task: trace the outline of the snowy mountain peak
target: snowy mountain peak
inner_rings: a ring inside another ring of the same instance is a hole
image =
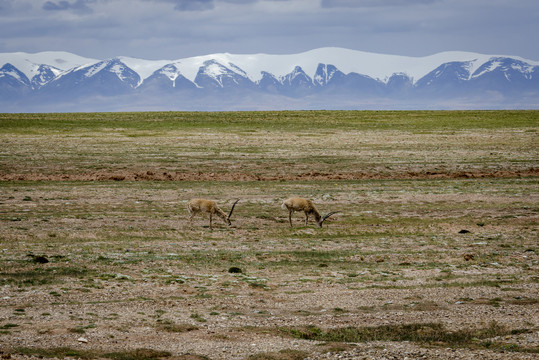
[[[140,76],[133,70],[123,63],[120,58],[112,58],[114,59],[105,60],[86,67],[79,67],[83,71],[86,78],[91,78],[105,72],[115,75],[121,81],[129,84],[133,88],[137,87],[140,83]]]
[[[323,64],[319,64],[319,65],[313,79],[314,83],[319,86],[324,86],[328,84],[336,75],[337,74],[343,74],[333,65]]]
[[[47,65],[52,69],[58,69],[58,71],[67,71],[80,66],[87,65],[100,61],[95,59],[86,58],[66,52],[49,51],[32,54],[22,52],[10,53],[4,53],[0,54],[0,67],[6,63],[10,63],[26,75],[28,79],[31,79],[38,74],[40,65]]]
[[[357,100],[393,103],[395,99],[453,98],[463,96],[467,99],[476,94],[490,94],[494,92],[539,106],[539,99],[534,97],[539,91],[539,62],[512,56],[488,55],[465,52],[445,52],[424,57],[412,57],[378,54],[339,48],[322,48],[296,54],[282,55],[221,53],[173,60],[145,60],[127,57],[118,57],[102,60],[91,59],[63,52],[46,52],[34,54],[18,53],[0,53],[0,100],[27,96],[55,98],[61,101],[78,97],[102,97],[145,95],[157,101],[172,95],[203,97],[207,95],[218,96],[225,93],[271,96],[278,98],[280,103],[283,98],[299,99],[330,96],[336,102],[344,102],[353,107]],[[321,106],[325,101],[315,101],[316,106]]]
[[[37,71],[36,75],[31,79],[32,84],[36,87],[40,87],[55,79],[61,72],[60,70],[51,66],[47,65],[39,65]]]
[[[182,74],[193,83],[200,70],[208,60],[214,65],[218,64],[229,70],[248,78],[255,83],[263,78],[263,71],[273,74],[277,78],[284,77],[293,72],[298,66],[309,76],[314,78],[320,64],[331,64],[345,74],[358,73],[385,82],[395,73],[404,73],[416,81],[429,73],[443,63],[458,62],[465,62],[469,64],[471,74],[475,73],[480,67],[491,59],[506,58],[510,56],[488,55],[466,52],[444,52],[424,57],[413,57],[379,54],[339,48],[327,47],[296,54],[284,55],[253,54],[247,55],[237,55],[226,53],[221,53],[175,60],[145,60],[126,57],[114,58],[137,73],[142,81],[164,66],[174,63]],[[86,67],[103,61],[87,58],[64,52],[43,52],[38,54],[16,53],[10,53],[0,54],[0,67],[6,63],[11,63],[31,80],[38,72],[38,66],[43,64],[48,65],[61,71],[67,71],[76,67]],[[528,68],[538,66],[538,62],[511,56],[515,60],[527,64]],[[214,66],[213,71],[217,71],[218,66]]]
[[[168,64],[166,65],[160,69],[155,71],[154,73],[162,74],[168,78],[172,81],[174,81],[181,73],[177,66],[174,64]]]
[[[8,77],[25,85],[29,85],[29,81],[27,76],[16,68],[16,67],[9,63],[5,63],[0,69],[0,78],[8,78]]]

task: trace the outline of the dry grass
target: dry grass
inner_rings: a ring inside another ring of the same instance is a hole
[[[119,114],[39,115],[2,116],[0,162],[0,243],[0,351],[15,356],[102,358],[114,353],[132,358],[139,348],[151,349],[149,358],[169,356],[174,359],[291,359],[330,351],[327,346],[350,351],[341,341],[396,342],[411,348],[406,339],[393,336],[361,339],[337,338],[346,328],[358,335],[376,329],[411,331],[403,326],[425,326],[412,332],[424,336],[444,335],[446,340],[426,337],[411,342],[439,347],[440,359],[456,348],[470,358],[485,350],[492,359],[502,351],[512,351],[524,358],[538,346],[537,329],[538,240],[537,112],[401,112],[297,112],[281,113],[198,114]],[[340,211],[319,229],[312,223],[304,227],[302,215],[296,213],[294,229],[288,226],[287,213],[280,208],[281,201],[292,194],[313,199],[321,212]],[[217,219],[211,232],[206,218],[199,217],[189,226],[186,203],[192,197],[212,197],[227,212],[234,199],[240,198],[229,227]],[[304,336],[289,337],[277,329],[314,329],[324,337],[308,339]],[[448,337],[465,334],[466,341],[452,341]],[[486,334],[492,323],[502,332]]]

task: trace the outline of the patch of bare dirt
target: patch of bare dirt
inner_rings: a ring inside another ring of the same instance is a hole
[[[261,175],[246,173],[183,172],[149,171],[98,171],[90,173],[74,174],[11,173],[0,174],[0,180],[5,181],[241,181],[284,181],[307,180],[341,180],[396,179],[400,180],[411,179],[426,179],[503,178],[528,177],[539,176],[539,167],[520,170],[508,170],[486,171],[481,170],[459,171],[396,171],[384,173],[376,172],[371,173],[367,172],[332,173],[310,172],[294,175],[279,176]]]

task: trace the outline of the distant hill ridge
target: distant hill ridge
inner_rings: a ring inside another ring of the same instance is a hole
[[[377,54],[339,48],[321,48],[298,54],[286,55],[253,54],[249,55],[215,54],[175,60],[146,60],[124,57],[101,60],[81,57],[67,52],[17,53],[0,53],[0,104],[6,112],[43,111],[209,110],[352,109],[372,109],[539,108],[539,89],[538,62],[514,56],[481,54],[465,52],[446,52],[424,57],[411,57]]]

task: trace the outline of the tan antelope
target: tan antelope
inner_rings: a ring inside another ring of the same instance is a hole
[[[189,220],[190,224],[195,215],[199,213],[208,213],[210,222],[210,229],[212,229],[212,219],[213,215],[217,215],[219,217],[229,226],[231,226],[230,218],[234,209],[235,205],[238,203],[239,199],[234,202],[228,216],[218,207],[215,201],[203,199],[193,199],[188,202],[187,206],[190,216]]]
[[[294,211],[303,211],[305,214],[305,225],[307,225],[309,215],[312,214],[313,215],[318,226],[322,227],[323,222],[332,215],[338,212],[330,212],[322,217],[319,212],[316,208],[312,201],[304,198],[298,197],[293,197],[284,201],[281,207],[284,209],[289,211],[289,220],[291,228],[292,226],[292,222],[291,218]]]

